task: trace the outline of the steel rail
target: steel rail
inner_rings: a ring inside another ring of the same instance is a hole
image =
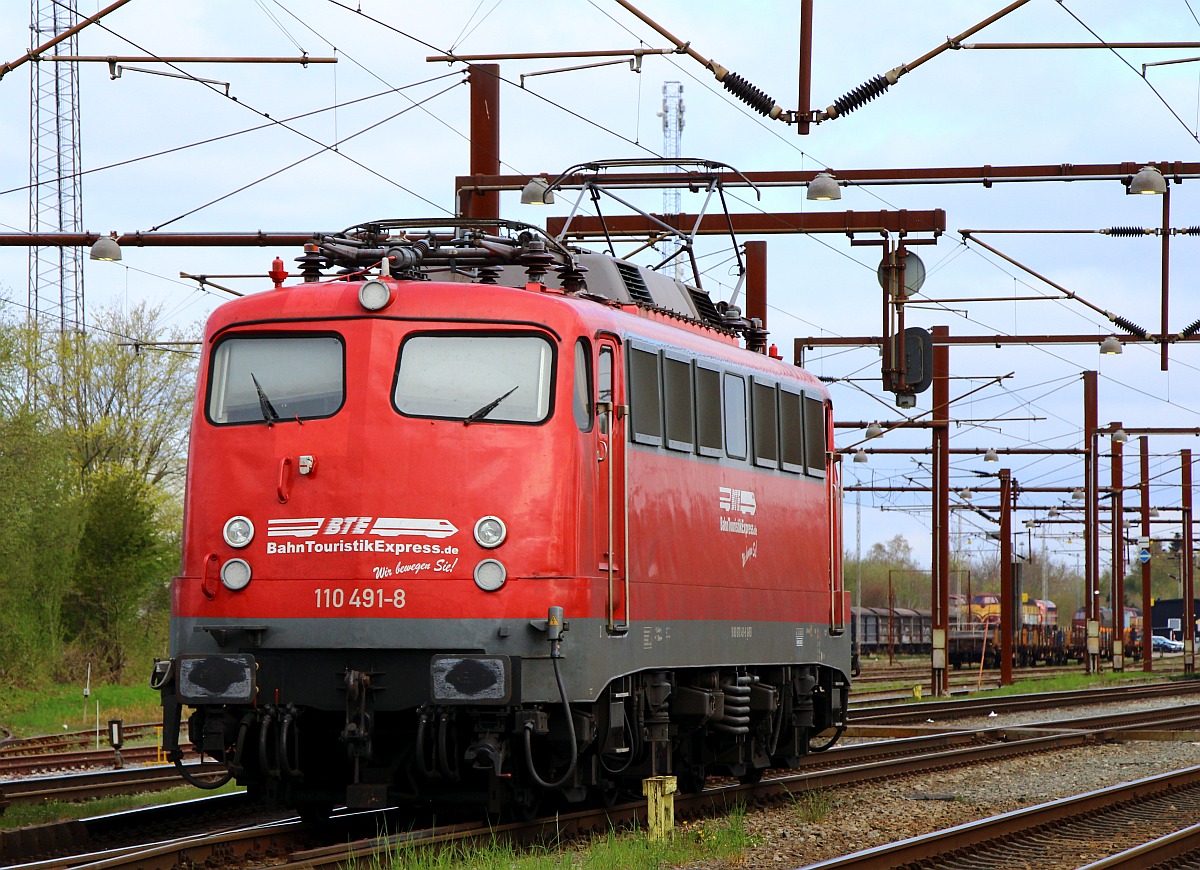
[[[1114,833],[1102,828],[1105,815],[1116,817],[1123,806],[1154,804],[1161,819],[1151,818],[1149,813],[1138,814],[1135,824],[1149,826],[1155,822],[1176,825],[1172,818],[1192,817],[1200,807],[1200,767],[1192,767],[1018,810],[810,865],[808,870],[832,870],[836,868],[855,868],[859,870],[881,870],[907,866],[936,866],[940,868],[998,866],[1001,855],[1025,848],[1036,831],[1043,849],[1064,848],[1067,842],[1045,844],[1052,838],[1069,838],[1073,846],[1078,836],[1093,847],[1098,839],[1108,840]],[[1031,851],[1026,853],[1024,866],[1042,866],[1043,855]],[[1074,822],[1078,835],[1070,829]]]

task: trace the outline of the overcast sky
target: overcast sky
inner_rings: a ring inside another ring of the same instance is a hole
[[[376,218],[446,215],[453,211],[453,176],[468,172],[468,95],[461,64],[426,63],[428,54],[668,47],[668,43],[612,0],[445,0],[437,4],[276,0],[191,2],[135,0],[80,35],[84,55],[338,56],[336,66],[180,65],[191,75],[230,83],[228,88],[129,71],[114,81],[103,63],[80,68],[83,181],[84,228],[94,231],[328,231]],[[948,52],[914,70],[878,100],[803,137],[744,108],[687,56],[646,57],[639,74],[624,65],[526,78],[572,61],[514,61],[502,63],[501,148],[505,172],[554,174],[581,161],[662,154],[661,91],[664,80],[684,83],[683,153],[753,170],[1132,162],[1199,159],[1200,62],[1142,68],[1142,63],[1196,57],[1200,49]],[[1100,371],[1100,421],[1151,426],[1200,426],[1197,345],[1174,346],[1169,371],[1160,372],[1157,352],[1140,346],[1103,359],[1095,345],[952,351],[953,397],[1011,371],[1015,376],[956,404],[953,447],[1081,446],[1082,370]],[[739,191],[734,210],[946,209],[949,233],[919,252],[930,272],[921,299],[1058,295],[1053,289],[973,245],[965,246],[957,229],[1098,228],[1161,223],[1161,198],[1127,196],[1116,181],[1034,184],[849,188],[839,203],[806,203],[801,190],[768,191],[759,203]],[[905,4],[816,0],[812,104],[823,106],[874,76],[919,57],[1001,8],[1001,0],[915,0]],[[846,237],[769,237],[770,338],[790,360],[794,338],[812,335],[879,335],[878,248],[851,247]],[[636,0],[636,5],[699,52],[748,78],[788,110],[796,106],[799,15],[796,2],[713,3],[694,0]],[[1159,239],[1115,239],[1100,235],[1012,235],[983,238],[1088,301],[1156,332],[1159,325]],[[127,249],[121,264],[85,263],[87,308],[150,300],[178,325],[199,320],[225,299],[178,278],[178,273],[264,273],[275,255],[290,263],[299,250]],[[1200,41],[1199,0],[1164,0],[1136,6],[1104,0],[1033,0],[967,42]],[[1111,333],[1105,318],[1079,302],[1005,302],[910,306],[907,325],[947,325],[953,334]],[[27,230],[29,64],[0,79],[0,233]],[[806,362],[819,375],[863,379],[831,386],[838,420],[899,420],[889,394],[880,392],[877,350],[869,348],[813,352]],[[862,495],[863,546],[903,533],[924,563],[929,555],[927,495]],[[1176,237],[1171,244],[1171,331],[1200,318],[1196,278],[1198,238]],[[927,457],[889,455],[846,466],[846,482],[928,483]],[[1022,485],[1073,486],[1083,482],[1077,459],[1014,457],[1004,462]],[[1151,441],[1156,506],[1178,506],[1178,451],[1197,439],[1156,436]],[[14,60],[30,47],[28,4],[9,1],[0,22],[0,60]],[[705,288],[726,299],[735,283],[728,239],[704,239]],[[18,313],[27,299],[25,249],[0,248],[0,284]],[[983,517],[955,514],[953,547],[993,553]],[[1045,545],[1070,565],[1082,558],[1080,526],[1045,531]],[[1172,188],[1172,225],[1198,224],[1194,181]],[[975,472],[996,470],[979,459],[954,457],[954,486],[987,485]],[[928,433],[890,434],[870,446],[928,447]],[[539,222],[544,216],[506,194],[503,216]],[[847,548],[855,549],[855,495],[847,496]],[[230,137],[265,122],[271,119],[305,118]],[[1125,476],[1136,476],[1136,445],[1131,441]],[[230,282],[245,292],[269,286],[262,280]],[[701,198],[684,193],[682,209],[693,212]],[[913,414],[928,410],[931,393],[923,393]],[[84,15],[108,4],[85,0]],[[840,445],[862,435],[845,431]]]

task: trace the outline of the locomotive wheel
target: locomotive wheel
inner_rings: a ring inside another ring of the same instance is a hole
[[[676,773],[678,790],[682,793],[689,794],[695,794],[703,791],[707,777],[707,772],[705,766],[701,764],[685,764],[680,766]]]
[[[325,801],[301,801],[296,804],[295,808],[302,821],[306,824],[319,827],[328,822],[333,807],[332,803]]]
[[[764,772],[764,768],[753,767],[749,767],[746,771],[737,777],[738,781],[742,784],[752,785],[760,782]]]

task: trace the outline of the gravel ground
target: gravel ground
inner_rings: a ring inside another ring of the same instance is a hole
[[[688,865],[689,870],[713,870],[724,867],[755,868],[796,867],[1032,805],[1163,772],[1200,764],[1200,743],[1138,742],[1082,747],[923,775],[908,776],[881,783],[833,789],[805,802],[747,813],[747,826],[758,844],[739,862],[701,862]],[[1023,713],[954,722],[954,728],[987,727],[1118,712],[1130,705],[1113,705]],[[1191,702],[1186,699],[1150,704],[1168,707]],[[819,820],[807,821],[804,814],[815,810]]]

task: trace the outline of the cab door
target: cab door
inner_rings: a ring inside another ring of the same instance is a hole
[[[607,630],[612,633],[625,633],[629,626],[629,593],[626,494],[626,429],[628,418],[620,341],[614,336],[600,336],[597,342],[595,393],[596,424],[595,428],[599,504],[596,512],[599,567],[603,582],[607,583]]]

